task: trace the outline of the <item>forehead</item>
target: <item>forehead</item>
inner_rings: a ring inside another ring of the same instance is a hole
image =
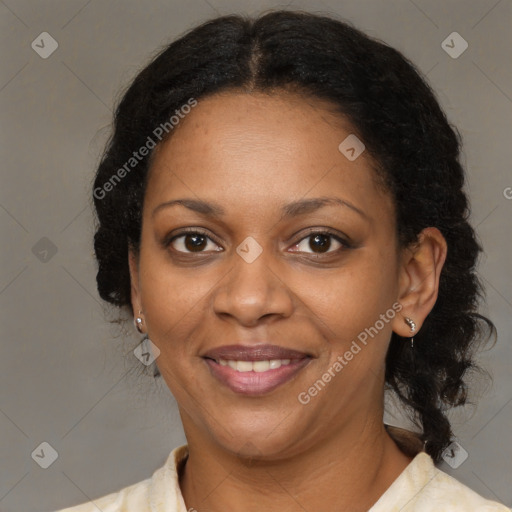
[[[379,186],[372,159],[364,152],[352,162],[339,149],[340,144],[350,136],[354,137],[354,130],[344,117],[334,112],[334,107],[326,102],[292,93],[267,94],[259,93],[226,92],[200,99],[197,106],[181,120],[170,138],[157,147],[153,159],[146,194],[146,202],[151,205],[182,196],[208,198],[238,208],[250,208],[253,213],[273,203],[285,203],[302,198],[330,195],[336,195],[357,205],[363,210],[374,206],[389,207],[389,198]]]

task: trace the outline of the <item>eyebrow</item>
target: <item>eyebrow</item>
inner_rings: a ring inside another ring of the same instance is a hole
[[[335,205],[347,207],[354,211],[367,220],[369,220],[368,215],[359,208],[347,201],[336,197],[319,197],[315,198],[303,199],[286,204],[281,207],[282,217],[280,217],[285,219],[310,213],[329,205]],[[169,201],[162,203],[155,208],[152,213],[153,217],[162,209],[177,205],[181,205],[192,211],[206,216],[221,217],[226,213],[223,207],[218,203],[188,198],[183,198]]]

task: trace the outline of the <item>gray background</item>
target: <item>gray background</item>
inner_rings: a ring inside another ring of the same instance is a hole
[[[140,341],[131,327],[126,332],[106,320],[105,309],[95,290],[95,266],[92,250],[93,219],[90,205],[91,179],[110,126],[112,106],[123,88],[156,50],[194,25],[216,15],[237,12],[255,13],[285,5],[272,2],[214,0],[162,1],[0,0],[1,50],[0,106],[2,114],[0,221],[3,247],[0,274],[1,355],[0,365],[0,510],[7,512],[52,510],[89,500],[149,477],[184,438],[174,401],[161,381],[154,382],[148,371],[131,352]],[[499,331],[497,346],[481,355],[480,362],[494,375],[494,383],[479,392],[479,405],[454,416],[457,439],[470,456],[457,470],[442,462],[440,467],[485,496],[512,505],[512,385],[510,380],[512,297],[510,262],[512,258],[511,228],[512,201],[504,196],[512,183],[511,171],[512,69],[510,65],[512,0],[464,1],[427,0],[359,1],[289,1],[287,7],[337,14],[402,51],[427,75],[452,123],[458,126],[465,142],[464,161],[467,166],[473,220],[486,251],[480,266],[488,294],[487,310]],[[451,58],[440,45],[453,30],[461,34],[470,46],[458,59]],[[48,59],[42,59],[30,45],[45,30],[60,46]],[[30,456],[42,442],[48,442],[58,453],[58,459],[44,470]],[[398,413],[390,409],[391,422],[405,424]]]

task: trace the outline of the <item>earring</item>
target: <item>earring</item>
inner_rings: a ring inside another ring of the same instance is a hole
[[[139,310],[139,315],[138,317],[134,319],[134,323],[135,327],[139,333],[143,334],[142,325],[143,325],[143,321],[140,315],[143,313],[141,312],[143,311]]]
[[[416,325],[414,321],[410,318],[409,317],[405,317],[404,320],[407,325],[408,325],[412,333],[414,333],[416,330]],[[414,336],[412,336],[411,339],[411,349],[415,348],[414,347]]]

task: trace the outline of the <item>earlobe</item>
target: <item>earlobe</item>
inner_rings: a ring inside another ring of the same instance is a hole
[[[408,337],[412,334],[408,323],[404,321],[404,317],[414,321],[416,333],[420,330],[425,319],[434,306],[438,296],[440,276],[447,254],[447,246],[445,238],[437,228],[430,227],[425,229],[420,233],[417,244],[405,250],[400,276],[398,301],[402,306],[401,314],[396,317],[393,326],[394,332],[403,337]]]

